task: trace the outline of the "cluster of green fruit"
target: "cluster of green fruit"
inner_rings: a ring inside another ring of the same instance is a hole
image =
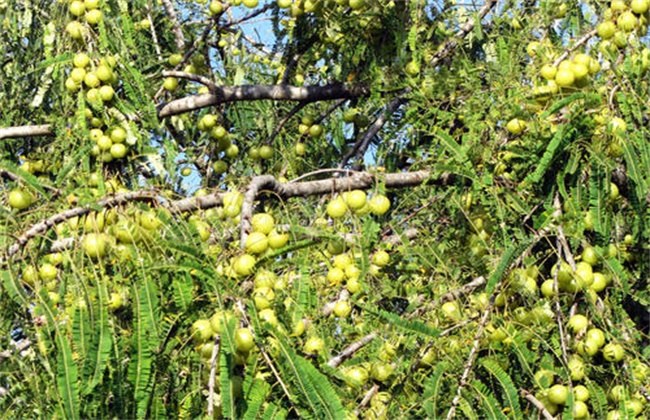
[[[291,16],[295,18],[299,17],[306,13],[317,12],[323,9],[330,9],[337,6],[344,7],[349,7],[353,10],[362,10],[366,5],[366,0],[277,0],[278,7],[282,9],[288,9]]]
[[[580,261],[576,263],[576,267],[574,271],[568,263],[562,262],[558,265],[554,266],[551,275],[557,278],[558,290],[570,293],[574,293],[580,291],[586,291],[601,292],[609,285],[611,281],[610,277],[602,273],[593,271],[593,267],[599,265],[600,261],[600,257],[597,251],[593,247],[585,246],[580,257]],[[541,286],[541,291],[544,296],[551,297],[555,295],[553,287],[554,283],[554,279],[547,279]],[[614,258],[617,253],[616,247],[612,243],[612,247],[608,247],[606,258]]]
[[[341,219],[349,210],[359,217],[370,213],[380,216],[386,213],[390,207],[390,201],[384,194],[376,194],[369,198],[365,192],[361,190],[355,190],[351,191],[347,191],[330,200],[326,208],[327,215],[333,219]]]
[[[640,36],[646,35],[648,30],[648,25],[650,1],[646,0],[633,0],[629,3],[623,0],[614,0],[610,2],[610,7],[603,12],[603,22],[599,23],[596,29],[598,36],[602,39],[609,42],[603,44],[603,49],[609,49],[610,42],[617,47],[622,48],[627,46],[629,35],[635,32]]]
[[[325,254],[332,256],[326,276],[326,279],[330,287],[334,287],[342,285],[345,280],[345,286],[349,293],[354,294],[362,290],[362,285],[360,278],[362,271],[359,262],[360,256],[349,252],[344,252],[344,245],[339,241],[330,241],[327,246]],[[371,257],[371,263],[368,268],[368,274],[375,276],[379,275],[382,268],[389,264],[390,260],[389,254],[383,250],[377,250]],[[342,304],[337,303],[333,309],[335,314],[340,317],[346,317],[350,311],[349,304],[347,308]],[[338,307],[341,311],[336,311]]]
[[[314,124],[313,117],[309,115],[302,116],[301,122],[298,127],[298,132],[303,136],[308,135],[315,139],[321,137],[323,133],[323,127],[319,124]]]
[[[182,71],[189,74],[200,74],[205,73],[208,69],[204,57],[198,54],[193,56],[190,63],[186,64]],[[179,86],[179,82],[178,78],[169,76],[163,80],[163,88],[168,91],[171,92],[175,91]],[[174,68],[180,64],[183,60],[183,56],[178,53],[173,53],[167,58],[167,63],[170,67]],[[202,86],[198,91],[199,94],[208,93],[209,89],[205,86]]]
[[[71,92],[76,92],[84,86],[87,90],[86,95],[87,100],[91,103],[108,102],[114,98],[115,92],[113,86],[119,82],[119,80],[114,70],[117,64],[116,59],[111,56],[105,57],[94,63],[86,53],[77,53],[73,60],[73,66],[65,83],[66,88]]]
[[[567,405],[570,395],[573,400],[573,418],[581,419],[590,417],[588,402],[591,395],[588,387],[582,384],[574,385],[572,396],[569,386],[559,383],[555,383],[555,373],[549,369],[540,369],[535,374],[535,382],[539,388],[534,395],[551,415],[557,414],[562,406]],[[643,395],[637,392],[633,396],[621,385],[613,385],[606,396],[611,408],[607,415],[607,420],[617,420],[627,418],[637,418],[645,408],[646,400]],[[573,355],[569,358],[569,367],[571,371],[572,380],[579,381],[584,377],[584,361],[579,356]],[[634,380],[640,383],[644,381],[650,371],[650,367],[638,360],[634,360],[631,366]],[[602,331],[593,329],[588,332],[596,331],[591,335],[597,335],[597,331]]]
[[[89,25],[98,25],[103,19],[103,14],[100,8],[101,4],[101,0],[74,0],[69,3],[68,7],[69,13],[78,19],[69,22],[66,28],[67,33],[75,40],[82,40],[87,29],[79,19],[83,18]]]
[[[349,366],[343,369],[343,373],[345,382],[352,390],[357,390],[365,385],[369,379],[379,382],[385,382],[393,376],[395,369],[393,362],[397,353],[397,348],[389,341],[385,341],[378,350],[377,355],[377,360],[370,362],[361,363],[353,366]]]
[[[120,159],[125,157],[129,149],[129,145],[132,145],[134,138],[127,138],[127,131],[121,126],[114,126],[105,132],[100,128],[94,128],[90,130],[90,139],[96,143],[91,150],[91,154],[100,160],[105,163],[109,162],[115,159]]]
[[[532,57],[538,57],[547,62],[541,66],[539,73],[542,78],[547,81],[547,85],[537,86],[534,91],[535,95],[542,97],[558,93],[560,88],[566,88],[573,87],[580,88],[586,86],[589,82],[589,77],[597,74],[601,69],[600,63],[595,59],[584,53],[579,53],[573,56],[571,60],[564,59],[556,65],[552,63],[556,58],[556,53],[552,48],[551,43],[534,41],[529,44],[527,48],[528,54]]]
[[[245,243],[245,253],[234,257],[230,261],[230,263],[225,265],[221,264],[217,267],[217,271],[221,274],[230,277],[246,277],[255,273],[257,260],[256,256],[263,256],[273,252],[278,249],[283,248],[288,242],[290,236],[286,233],[280,232],[276,229],[274,217],[268,213],[258,213],[253,216],[251,221],[252,227],[252,231],[247,237]],[[237,216],[241,210],[241,203],[227,203],[224,197],[224,211],[229,217],[233,217],[236,208],[238,207]]]
[[[217,116],[210,114],[206,114],[201,117],[196,127],[201,131],[209,133],[210,137],[216,140],[216,151],[219,153],[223,153],[223,157],[227,157],[232,159],[238,156],[239,152],[238,146],[231,141],[228,131],[222,126],[218,124]],[[228,167],[227,163],[220,158],[213,163],[213,169],[216,174],[221,174],[227,171]]]
[[[263,254],[270,249],[279,249],[283,247],[287,244],[289,237],[287,233],[279,233],[275,228],[275,221],[272,215],[268,213],[259,213],[252,216],[252,231],[247,237],[245,244],[246,251],[257,255]]]

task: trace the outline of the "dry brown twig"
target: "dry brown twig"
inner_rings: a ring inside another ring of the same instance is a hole
[[[355,353],[375,339],[377,335],[376,333],[370,333],[357,341],[351,344],[340,352],[338,355],[330,359],[327,364],[332,368],[336,368],[342,364],[345,361],[352,357]]]
[[[208,384],[208,401],[207,414],[209,418],[213,417],[214,408],[215,386],[217,359],[220,349],[220,337],[221,336],[217,335],[214,341],[214,346],[212,350],[210,361],[211,363],[210,368],[210,372]]]
[[[520,392],[520,396],[521,396],[533,404],[539,411],[542,416],[547,420],[553,420],[555,419],[540,401],[536,398],[532,394],[525,390],[521,389]]]

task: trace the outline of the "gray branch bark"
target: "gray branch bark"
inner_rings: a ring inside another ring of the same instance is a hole
[[[211,92],[207,94],[195,95],[175,100],[160,106],[158,110],[158,118],[164,118],[213,105],[224,103],[242,101],[265,100],[292,101],[310,102],[359,97],[369,95],[370,91],[368,87],[361,85],[329,84],[331,85],[300,87],[281,85],[253,85],[231,86],[215,86]]]

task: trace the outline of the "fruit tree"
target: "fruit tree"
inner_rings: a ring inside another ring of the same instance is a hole
[[[452,0],[0,0],[0,388],[0,411],[10,418],[320,418],[345,419],[446,418],[648,418],[650,414],[650,110],[649,0],[579,1],[538,0],[457,2]]]

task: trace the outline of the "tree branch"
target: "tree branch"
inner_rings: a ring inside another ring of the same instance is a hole
[[[370,142],[385,124],[389,116],[393,114],[398,107],[405,102],[403,95],[411,90],[407,88],[407,90],[392,100],[387,106],[385,110],[371,125],[355,143],[353,147],[346,153],[341,162],[340,167],[344,167],[351,158],[355,156],[359,157],[363,157],[368,148]]]
[[[43,124],[41,125],[32,125],[0,128],[0,140],[5,138],[28,137],[32,137],[49,135],[53,134],[53,132],[50,124]]]
[[[430,174],[427,170],[408,173],[392,173],[379,176],[365,172],[356,173],[348,177],[340,178],[331,178],[322,180],[282,184],[272,175],[264,175],[253,178],[249,184],[249,191],[245,196],[241,217],[242,221],[242,231],[251,222],[253,205],[251,201],[265,194],[272,193],[280,199],[325,194],[335,192],[369,188],[379,181],[383,181],[387,188],[403,188],[421,184],[429,180]],[[123,205],[135,201],[152,201],[167,209],[173,214],[211,208],[221,205],[224,193],[218,192],[199,197],[193,197],[165,203],[160,203],[158,194],[154,191],[137,191],[112,196],[103,199],[94,204],[70,209],[52,216],[34,225],[16,239],[14,243],[0,256],[0,264],[6,263],[11,257],[15,255],[33,238],[43,234],[53,227],[71,218],[87,214],[99,207],[111,207]],[[75,241],[66,241],[67,245],[72,246]],[[57,243],[52,246],[63,247]]]
[[[206,86],[211,90],[215,90],[219,88],[210,78],[198,74],[188,73],[183,71],[171,70],[164,70],[161,74],[165,77],[174,77],[181,78],[197,82],[202,84]]]
[[[351,344],[342,351],[336,356],[330,359],[327,364],[332,368],[336,368],[342,363],[346,360],[353,356],[358,350],[365,346],[373,340],[377,335],[376,333],[372,333],[363,337],[359,340]]]
[[[431,65],[436,66],[444,59],[448,57],[459,45],[459,41],[463,39],[489,12],[497,3],[497,0],[489,0],[484,3],[483,7],[479,12],[477,18],[468,22],[456,32],[455,37],[457,39],[448,39],[444,44],[440,50],[436,53],[431,61]]]
[[[160,119],[213,105],[231,102],[261,100],[293,101],[310,102],[365,96],[369,95],[370,91],[368,87],[363,85],[350,85],[339,83],[320,86],[297,87],[293,86],[269,85],[256,85],[226,86],[218,87],[208,94],[195,95],[175,100],[159,106],[158,113]]]
[[[174,35],[176,47],[179,52],[185,48],[185,42],[184,35],[175,10],[173,4],[168,0],[162,0],[162,3],[170,20],[172,24],[172,31]]]

